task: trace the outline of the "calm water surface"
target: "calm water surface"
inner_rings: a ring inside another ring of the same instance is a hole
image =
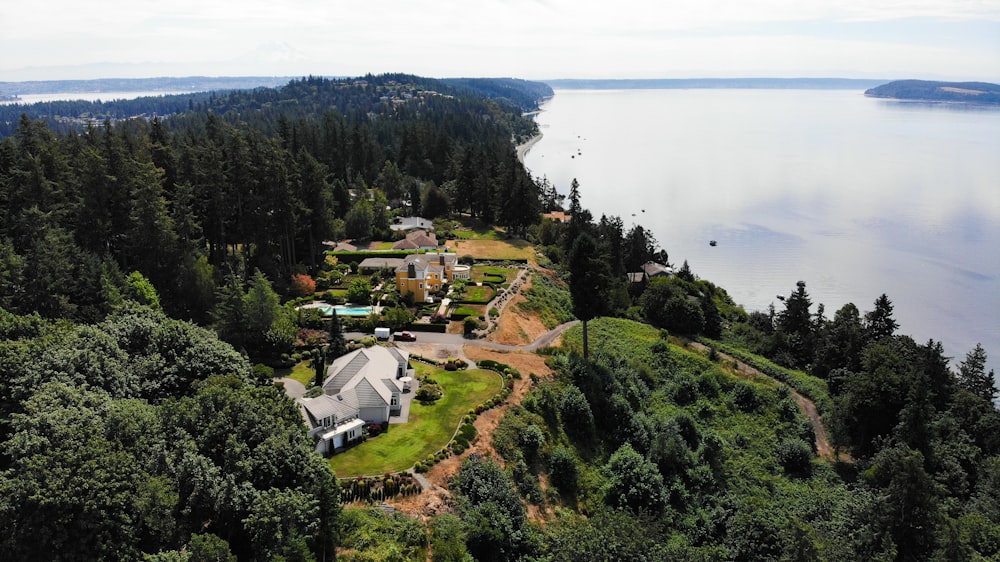
[[[537,118],[544,137],[528,153],[525,163],[535,176],[546,176],[565,194],[574,176],[581,184],[582,204],[596,214],[620,215],[626,224],[639,223],[651,229],[675,265],[687,260],[696,274],[722,286],[748,310],[765,309],[804,280],[814,303],[824,303],[828,318],[847,301],[867,312],[881,292],[890,295],[901,330],[921,342],[939,339],[956,362],[979,341],[987,348],[991,366],[1000,371],[1000,110],[895,102],[865,98],[858,90],[662,90],[582,91],[560,90]]]

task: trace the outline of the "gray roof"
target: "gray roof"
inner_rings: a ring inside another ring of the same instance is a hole
[[[358,266],[359,270],[366,269],[397,268],[403,264],[404,260],[400,258],[376,258],[367,258],[360,262]]]
[[[392,393],[402,391],[394,380],[401,364],[405,366],[408,361],[409,353],[397,348],[388,348],[380,346],[360,349],[335,359],[328,371],[328,376],[323,386],[325,394],[342,394],[347,395],[349,391],[355,391],[359,407],[386,405],[391,403]]]
[[[446,265],[454,265],[457,261],[457,253],[452,253],[430,252],[423,254],[414,254],[406,256],[403,263],[397,267],[397,272],[402,272],[407,271],[408,266],[412,264],[417,272],[417,278],[421,278],[425,277],[427,272],[435,272],[443,274],[444,268],[441,264],[441,256],[444,256],[444,261]]]
[[[356,393],[359,407],[363,408],[368,407],[381,407],[391,403],[391,391],[382,384],[380,380],[374,382],[366,378],[360,380],[352,390]]]
[[[408,362],[410,354],[408,352],[395,347],[391,347],[387,348],[382,348],[387,350],[398,362]]]
[[[335,416],[337,421],[357,415],[359,406],[358,399],[354,392],[347,392],[336,396],[326,394],[313,398],[302,398],[300,402],[308,416],[311,425],[316,426],[321,419],[330,416]]]

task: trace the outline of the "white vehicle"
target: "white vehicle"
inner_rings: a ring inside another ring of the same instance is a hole
[[[377,340],[389,340],[391,332],[390,333],[390,328],[386,327],[378,327],[374,329],[374,334]]]

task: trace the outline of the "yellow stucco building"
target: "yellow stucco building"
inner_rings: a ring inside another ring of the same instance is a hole
[[[432,294],[442,289],[445,284],[450,283],[455,279],[469,278],[471,270],[470,266],[458,264],[457,254],[453,253],[436,252],[432,253],[409,255],[397,268],[395,273],[396,285],[401,295],[412,295],[414,302],[428,302]]]

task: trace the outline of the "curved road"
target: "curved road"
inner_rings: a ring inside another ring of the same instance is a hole
[[[418,342],[395,342],[400,348],[405,349],[412,346],[429,344],[436,345],[464,346],[466,345],[482,347],[502,351],[521,351],[532,352],[549,345],[567,330],[579,323],[578,319],[562,324],[543,334],[530,343],[517,345],[502,344],[481,339],[466,338],[460,334],[452,334],[425,332],[415,332]],[[344,333],[346,339],[359,339],[370,334],[355,332]]]

